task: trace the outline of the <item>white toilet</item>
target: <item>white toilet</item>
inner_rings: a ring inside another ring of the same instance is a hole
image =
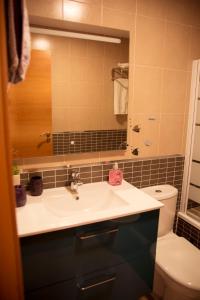
[[[160,213],[158,235],[156,255],[156,262],[154,280],[154,293],[157,299],[168,300],[200,300],[200,251],[183,237],[179,237],[173,233],[173,225],[176,207],[177,195],[177,189],[169,185],[160,185],[144,188],[141,190],[158,200],[163,202],[164,206],[161,208]]]

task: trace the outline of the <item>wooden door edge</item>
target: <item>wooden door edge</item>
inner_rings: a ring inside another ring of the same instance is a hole
[[[0,145],[0,165],[1,169],[0,180],[0,271],[0,299],[5,300],[19,300],[23,299],[23,289],[22,278],[21,263],[19,245],[19,241],[17,235],[15,212],[15,203],[12,183],[11,162],[11,151],[9,135],[8,109],[7,94],[7,67],[6,63],[7,59],[6,54],[5,20],[4,7],[4,1],[0,1],[0,38],[1,42],[0,53]]]

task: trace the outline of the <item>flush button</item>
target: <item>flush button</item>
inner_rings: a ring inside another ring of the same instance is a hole
[[[156,193],[161,193],[163,191],[161,190],[155,190]]]

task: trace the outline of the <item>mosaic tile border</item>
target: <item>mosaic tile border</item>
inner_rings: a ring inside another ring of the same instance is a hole
[[[170,184],[176,187],[179,191],[178,196],[177,207],[177,211],[179,210],[180,206],[182,183],[184,163],[184,157],[180,156],[173,156],[175,157],[157,158],[153,159],[133,160],[126,160],[118,161],[119,167],[123,172],[124,178],[127,181],[138,188],[142,188],[159,184]],[[71,173],[74,169],[80,172],[80,178],[83,183],[88,183],[104,181],[108,181],[108,175],[110,168],[111,170],[114,162],[106,162],[108,163],[95,164],[91,164],[78,166],[64,167],[56,169],[46,170],[43,169],[36,172],[25,172],[21,174],[21,183],[27,186],[32,176],[39,175],[43,177],[44,188],[49,188],[60,187],[65,186],[69,184],[69,177]]]
[[[87,131],[65,132],[52,133],[53,149],[53,155],[59,155],[71,153],[97,152],[99,151],[122,150],[126,150],[127,133],[127,129],[121,129],[117,130],[93,130]]]
[[[179,217],[178,218],[177,225],[176,234],[185,238],[189,241],[195,246],[200,249],[200,230],[195,227]]]

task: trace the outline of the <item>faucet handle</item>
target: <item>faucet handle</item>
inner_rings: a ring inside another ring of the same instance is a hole
[[[71,177],[74,179],[79,179],[80,177],[80,173],[75,170],[72,170]]]

